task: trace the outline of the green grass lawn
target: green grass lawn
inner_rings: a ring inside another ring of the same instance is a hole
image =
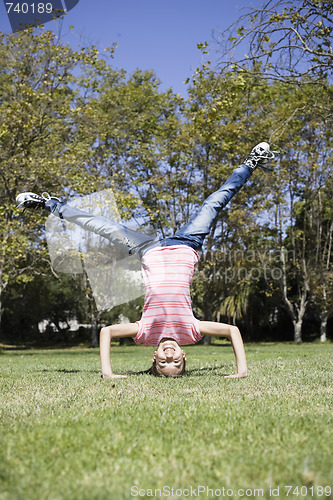
[[[209,346],[192,346],[186,349],[188,357],[188,376],[178,379],[160,379],[145,375],[105,381],[100,378],[99,351],[86,348],[51,350],[2,351],[0,358],[1,395],[0,499],[44,500],[118,500],[136,498],[298,498],[333,498],[328,487],[333,484],[332,407],[332,344],[248,344],[246,348],[249,372],[248,379],[224,379],[222,375],[234,372],[234,357],[230,344],[221,344]],[[113,368],[116,373],[123,370],[148,368],[153,349],[136,346],[116,346],[112,347]]]

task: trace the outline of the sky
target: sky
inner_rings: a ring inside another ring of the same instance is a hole
[[[203,61],[203,56],[197,47],[197,43],[209,42],[212,38],[212,31],[225,29],[242,15],[245,7],[262,5],[262,0],[191,0],[82,0],[66,15],[63,28],[64,40],[74,46],[82,40],[96,44],[100,50],[115,43],[118,45],[114,57],[113,64],[115,68],[124,68],[129,74],[138,68],[145,70],[152,69],[161,81],[162,90],[172,87],[175,92],[185,96],[186,92],[185,80],[193,74],[195,70]],[[0,2],[0,31],[10,34],[11,30],[4,3]],[[57,22],[52,21],[44,25],[49,29],[57,29]],[[68,35],[68,28],[72,24],[74,29]],[[210,57],[214,61],[215,55],[211,53]],[[34,0],[28,0],[29,5]]]

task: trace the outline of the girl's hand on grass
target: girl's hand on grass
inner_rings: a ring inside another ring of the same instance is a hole
[[[245,378],[247,377],[247,373],[235,373],[237,374],[233,374],[226,376],[223,377],[225,378]]]

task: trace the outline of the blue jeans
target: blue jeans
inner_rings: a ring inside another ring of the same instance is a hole
[[[251,168],[244,164],[234,170],[230,178],[215,192],[206,199],[202,206],[192,220],[181,229],[176,232],[174,236],[165,238],[158,238],[136,231],[132,230],[121,224],[102,216],[92,215],[79,209],[73,207],[63,202],[59,202],[55,200],[49,200],[46,204],[47,209],[56,215],[85,229],[93,232],[107,239],[113,244],[124,251],[125,255],[136,255],[140,257],[148,250],[155,247],[178,245],[184,244],[198,251],[202,246],[205,238],[209,233],[214,222],[221,211],[246,182],[253,172]]]

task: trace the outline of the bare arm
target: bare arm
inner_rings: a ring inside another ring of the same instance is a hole
[[[117,324],[105,327],[101,329],[100,336],[100,353],[102,376],[103,379],[114,378],[126,378],[126,375],[117,375],[112,372],[110,355],[111,353],[111,342],[112,338],[117,338],[134,337],[138,332],[139,326],[135,323],[129,323],[125,324]]]
[[[243,378],[247,377],[247,366],[245,353],[244,346],[241,335],[239,329],[235,326],[222,323],[213,322],[205,321],[199,321],[199,327],[201,335],[208,335],[213,336],[224,337],[230,340],[235,354],[237,369],[237,373],[224,377],[227,378]]]

